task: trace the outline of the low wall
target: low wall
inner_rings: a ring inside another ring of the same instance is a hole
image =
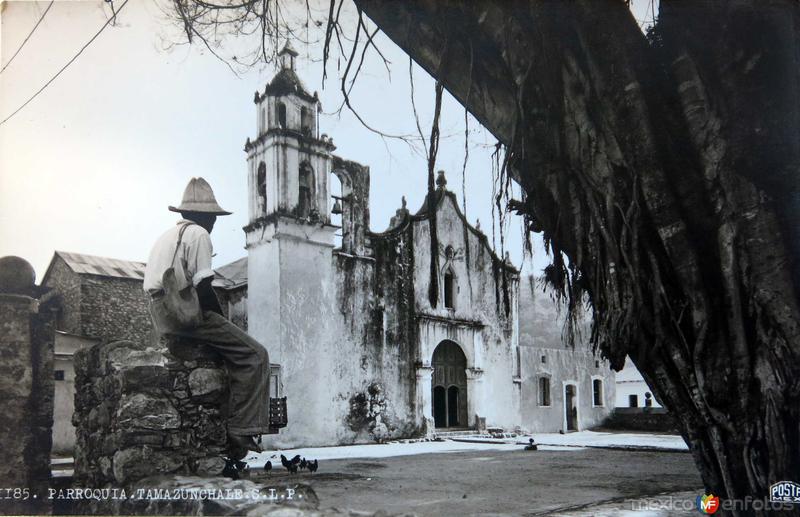
[[[155,348],[128,341],[121,341],[98,345],[78,351],[75,355],[76,392],[73,422],[76,428],[75,469],[76,481],[83,486],[96,487],[125,485],[148,476],[173,473],[206,476],[220,475],[225,465],[226,429],[228,390],[227,374],[221,359],[201,345],[195,344],[166,343],[163,339]]]
[[[663,408],[616,408],[603,423],[603,428],[622,430],[656,432],[678,434],[678,428],[674,417]]]

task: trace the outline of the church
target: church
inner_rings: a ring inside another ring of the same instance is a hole
[[[531,412],[522,399],[536,399],[535,390],[544,389],[539,377],[528,374],[541,368],[539,351],[525,354],[520,348],[518,302],[521,275],[509,261],[495,255],[484,234],[468,223],[440,170],[435,191],[414,214],[403,204],[384,233],[370,231],[369,168],[336,156],[332,139],[319,131],[319,98],[305,89],[295,70],[296,52],[288,45],[279,53],[280,70],[263,91],[255,92],[257,134],[246,141],[249,222],[245,228],[247,257],[219,269],[216,286],[228,315],[268,349],[271,362],[281,364],[281,385],[271,388],[288,399],[289,425],[271,438],[275,447],[324,445],[383,440],[429,434],[449,429],[526,428],[551,407],[548,373],[547,399]],[[611,408],[605,388],[578,412],[577,385],[571,387],[570,408],[555,407],[552,429],[575,429],[599,423]],[[610,374],[608,366],[577,352],[569,356],[587,365],[579,374],[592,384],[589,370],[593,362],[599,379]],[[332,193],[332,178],[337,179],[342,191]]]

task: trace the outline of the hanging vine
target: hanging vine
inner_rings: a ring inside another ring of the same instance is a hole
[[[465,134],[464,135],[464,159],[462,169],[462,198],[463,214],[466,221],[468,221],[466,194],[466,172],[469,156],[469,121],[468,117],[469,113],[465,108],[464,113]],[[473,293],[471,269],[470,232],[467,224],[462,225],[464,242],[465,256],[465,262],[467,273],[467,279],[471,300]]]
[[[439,285],[439,243],[438,238],[436,204],[438,198],[435,188],[434,173],[439,144],[439,123],[443,91],[443,84],[437,81],[435,88],[435,98],[434,113],[428,149],[428,179],[427,183],[428,189],[426,209],[429,217],[430,233],[430,249],[431,257],[430,268],[429,299],[432,308],[438,305]]]

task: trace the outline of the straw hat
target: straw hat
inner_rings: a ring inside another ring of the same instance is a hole
[[[169,210],[175,212],[196,212],[207,213],[217,215],[230,215],[231,213],[221,208],[217,202],[211,187],[207,181],[201,177],[197,177],[190,180],[184,192],[181,204],[177,207],[169,206]]]

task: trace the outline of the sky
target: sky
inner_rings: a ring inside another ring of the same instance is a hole
[[[235,214],[218,219],[212,237],[215,249],[214,268],[245,256],[243,227],[247,222],[247,183],[244,141],[257,135],[253,93],[264,88],[277,70],[268,65],[237,75],[200,45],[169,45],[177,40],[176,28],[164,15],[158,0],[131,0],[119,11],[115,25],[109,25],[69,67],[20,112],[0,126],[0,256],[18,255],[32,263],[40,280],[55,250],[83,253],[144,262],[155,239],[177,220],[166,206],[178,204],[189,178],[202,175],[212,186],[220,205]],[[343,99],[337,81],[346,61],[334,54],[328,64],[328,80],[322,85],[321,45],[292,41],[299,54],[297,70],[309,91],[318,91],[324,111],[320,119],[320,130],[333,138],[339,156],[371,167],[370,206],[372,231],[384,231],[405,194],[412,212],[420,208],[426,192],[427,162],[417,140],[414,146],[369,132],[348,110],[336,112]],[[0,74],[0,121],[9,116],[70,60],[109,19],[109,3],[100,0],[56,1],[12,62],[8,63],[50,2],[0,1],[0,62],[5,69]],[[474,224],[477,219],[500,253],[500,232],[492,232],[493,181],[492,164],[496,139],[469,116],[468,158],[462,186],[465,152],[465,111],[446,91],[440,123],[442,137],[436,168],[445,170],[449,188],[461,198],[466,193],[467,219]],[[354,107],[370,125],[388,134],[418,134],[412,107],[408,56],[381,33],[374,42],[390,62],[388,73],[376,52],[370,50],[351,94]],[[433,116],[434,80],[413,64],[414,97],[422,131],[427,138]],[[521,220],[515,216],[506,216],[505,246],[517,267],[523,264]],[[538,273],[548,262],[539,239],[535,237],[534,257],[524,264],[524,271]],[[652,18],[651,0],[634,0],[634,17],[643,22]],[[219,52],[231,56],[246,46],[248,41],[226,40]],[[327,1],[310,2],[316,17],[322,19],[327,11]],[[305,1],[285,0],[298,16],[305,16]],[[346,26],[353,23],[355,10],[350,4],[342,11]]]

